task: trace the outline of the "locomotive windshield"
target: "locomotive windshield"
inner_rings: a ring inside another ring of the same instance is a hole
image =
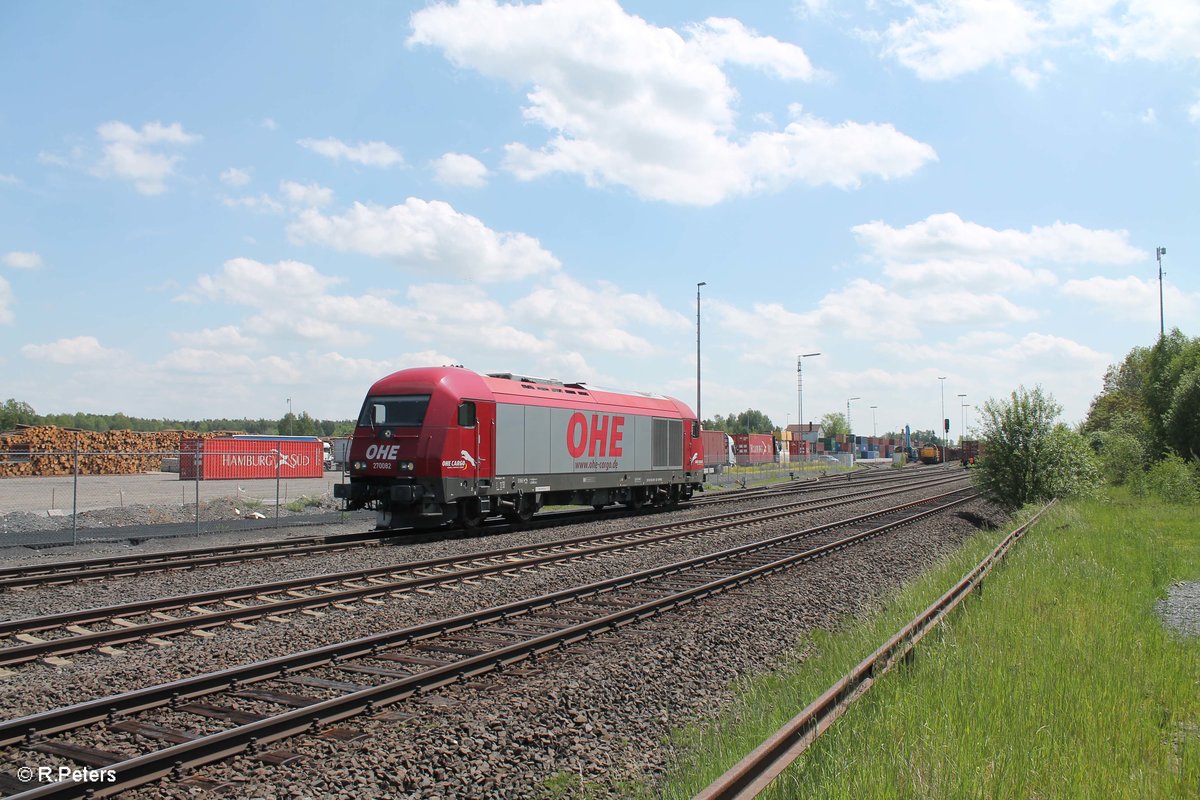
[[[422,424],[430,399],[430,395],[406,395],[402,396],[389,396],[367,397],[358,421],[359,426],[378,427],[418,427]]]

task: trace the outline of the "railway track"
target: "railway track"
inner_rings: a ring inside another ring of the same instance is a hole
[[[0,745],[111,772],[26,789],[16,796],[24,800],[107,795],[165,777],[199,786],[212,785],[201,776],[188,776],[189,770],[245,751],[269,763],[287,763],[295,753],[266,747],[282,739],[304,733],[340,740],[354,739],[360,732],[339,723],[363,713],[382,719],[404,719],[407,714],[387,708],[415,696],[516,665],[565,646],[599,636],[794,567],[851,548],[894,529],[943,512],[975,497],[970,488],[932,497],[617,577],[494,607],[48,711],[0,723]]]
[[[601,556],[626,549],[654,546],[788,517],[801,512],[820,510],[921,489],[949,486],[966,480],[961,474],[940,474],[884,491],[858,486],[832,497],[796,501],[667,524],[658,524],[525,546],[508,547],[448,557],[203,592],[0,622],[0,633],[6,646],[0,647],[0,666],[9,666],[96,649],[114,655],[116,647],[138,641],[166,644],[162,637],[184,634],[210,635],[213,628],[263,621],[280,621],[286,614],[319,613],[321,609],[349,610],[354,603],[377,604],[385,598],[439,586],[500,579],[504,574]]]
[[[357,548],[378,546],[382,540],[398,535],[390,531],[371,531],[330,537],[308,537],[143,554],[29,564],[0,569],[0,591],[28,589],[44,586],[133,576],[158,572],[192,570],[203,567],[334,553]],[[720,504],[753,498],[828,490],[832,481],[797,481],[781,486],[727,493],[695,500],[690,505]],[[493,524],[487,533],[498,534],[518,529],[525,530],[556,525],[568,521],[589,521],[599,518],[595,511],[542,514],[533,522],[519,528],[506,524]],[[889,476],[875,477],[847,481],[862,486],[895,482],[896,478]],[[621,515],[608,511],[598,515],[617,518]]]

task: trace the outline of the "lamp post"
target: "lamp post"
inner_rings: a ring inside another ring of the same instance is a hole
[[[941,400],[941,417],[939,423],[939,428],[943,434],[943,444],[941,450],[941,463],[945,464],[946,427],[946,423],[944,401],[944,386],[945,376],[939,376]]]
[[[873,420],[872,434],[873,438],[877,436],[876,421],[876,413],[877,405],[871,405],[870,408],[872,411],[872,422]]]
[[[854,447],[851,421],[850,403],[855,400],[861,399],[860,397],[856,396],[848,398],[847,403],[847,412],[846,416],[847,424],[847,437],[849,441],[853,462],[853,457]]]
[[[696,405],[697,421],[698,425],[702,423],[701,404],[701,343],[700,288],[706,285],[706,282],[697,282],[697,289],[697,354],[697,400]]]
[[[1162,256],[1166,254],[1166,247],[1156,247],[1156,256],[1158,264],[1160,291],[1160,338],[1165,337],[1165,326],[1163,313],[1163,272],[1161,262]]]
[[[292,412],[292,403],[291,398],[287,398],[288,412],[288,435],[291,436],[292,434],[292,427],[293,423]]]
[[[960,393],[957,395],[960,400],[962,418],[961,419],[961,425],[959,438],[960,450],[963,450],[963,440],[965,432],[965,411],[966,405],[964,397],[968,396],[964,393]]]
[[[803,413],[802,388],[802,359],[806,357],[811,357],[818,356],[822,353],[816,352],[797,355],[798,395],[798,425],[803,427],[805,420]]]

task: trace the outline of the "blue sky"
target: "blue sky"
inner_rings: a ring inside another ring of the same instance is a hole
[[[1067,422],[1082,419],[1108,365],[1158,336],[1157,247],[1164,246],[1166,324],[1199,335],[1200,5],[1193,0],[979,0],[758,3],[579,0],[521,4],[474,2],[3,3],[0,20],[0,392],[46,413],[81,411],[178,418],[282,416],[288,405],[321,418],[352,418],[372,381],[401,367],[448,363],[696,398],[696,282],[702,288],[703,414],[760,408],[780,424],[797,421],[796,354],[820,351],[803,365],[805,417],[851,408],[856,430],[935,427],[943,400],[955,434],[967,405],[1039,383],[1062,404]]]

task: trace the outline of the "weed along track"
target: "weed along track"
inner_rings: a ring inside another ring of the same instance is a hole
[[[10,748],[6,762],[30,753],[112,769],[113,780],[63,782],[30,789],[20,797],[82,797],[90,789],[102,794],[166,777],[203,783],[212,779],[190,775],[190,769],[245,752],[270,763],[284,764],[296,756],[275,743],[302,734],[350,741],[362,733],[341,723],[355,717],[386,722],[408,718],[406,701],[520,665],[573,644],[584,643],[656,617],[666,620],[676,611],[807,563],[842,553],[903,527],[940,515],[974,499],[971,489],[961,489],[649,568],[432,621],[30,715],[0,723],[0,743]]]

